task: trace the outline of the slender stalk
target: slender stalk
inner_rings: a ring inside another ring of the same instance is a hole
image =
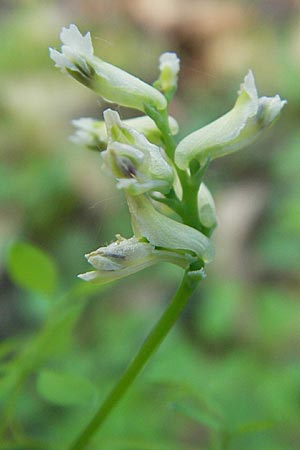
[[[181,179],[182,187],[182,202],[184,214],[183,219],[184,223],[199,230],[202,230],[201,224],[199,219],[198,204],[198,195],[199,187],[192,178],[186,178],[185,180]]]
[[[70,447],[69,450],[81,450],[85,448],[94,434],[99,430],[104,421],[118,403],[123,397],[128,389],[132,384],[147,362],[159,346],[179,316],[187,301],[197,285],[199,281],[191,278],[186,272],[181,283],[181,284],[172,300],[167,308],[142,345],[140,349],[106,399],[89,423],[79,436]]]

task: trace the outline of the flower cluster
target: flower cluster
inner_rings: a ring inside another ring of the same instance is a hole
[[[192,276],[204,277],[204,265],[213,260],[213,247],[210,237],[217,224],[216,210],[212,195],[202,179],[209,162],[216,158],[238,150],[253,142],[263,131],[274,123],[285,103],[278,95],[274,97],[258,97],[253,74],[249,71],[240,87],[237,100],[231,111],[213,122],[187,136],[176,145],[173,137],[178,131],[177,121],[168,115],[168,105],[176,90],[179,68],[179,59],[175,53],[164,53],[159,60],[159,75],[153,86],[95,56],[90,34],[82,35],[74,24],[62,30],[60,37],[62,42],[61,52],[50,48],[50,55],[57,67],[88,87],[107,101],[142,111],[146,115],[123,121],[117,112],[110,109],[104,110],[104,122],[86,118],[73,121],[76,130],[72,138],[74,142],[82,144],[91,149],[99,151],[103,164],[116,179],[118,189],[123,189],[129,208],[134,236],[128,239],[117,236],[117,240],[86,255],[88,262],[96,269],[78,276],[82,279],[96,283],[104,283],[124,277],[158,262],[168,262],[179,265]]]

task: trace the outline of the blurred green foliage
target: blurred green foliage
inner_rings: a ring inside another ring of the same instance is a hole
[[[300,240],[299,115],[300,36],[296,2],[282,0],[177,2],[166,13],[161,2],[139,1],[90,2],[38,2],[28,1],[1,2],[0,14],[0,153],[0,263],[2,288],[0,294],[0,363],[1,449],[61,449],[70,442],[93,414],[98,404],[112,386],[172,295],[180,278],[180,269],[162,265],[105,288],[95,288],[76,280],[76,274],[87,269],[83,254],[113,239],[114,233],[130,236],[129,221],[123,199],[108,178],[101,172],[99,155],[75,147],[68,140],[71,119],[86,116],[100,118],[104,106],[83,87],[54,70],[46,49],[57,44],[60,27],[75,21],[83,31],[92,29],[99,55],[151,82],[157,75],[156,65],[159,54],[166,50],[177,51],[183,63],[179,93],[172,106],[172,114],[182,123],[181,136],[224,113],[233,103],[236,87],[250,67],[254,70],[261,94],[272,95],[278,93],[289,101],[282,118],[264,139],[245,151],[214,163],[207,182],[216,196],[220,219],[216,242],[217,260],[210,266],[207,279],[191,300],[182,318],[91,446],[92,450],[220,450],[298,450],[300,440],[300,301],[299,290]],[[131,116],[133,111],[121,110],[123,118]],[[186,13],[182,14],[179,5],[184,5]]]

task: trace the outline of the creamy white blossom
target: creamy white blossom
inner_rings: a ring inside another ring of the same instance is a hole
[[[122,122],[117,112],[109,109],[104,112],[104,116],[107,130],[108,140],[107,150],[102,153],[103,160],[118,180],[117,187],[124,190],[131,195],[139,195],[151,191],[158,191],[166,194],[170,189],[173,183],[174,174],[173,169],[165,159],[162,149],[148,141],[145,136]]]
[[[158,249],[150,243],[134,237],[127,239],[117,236],[117,240],[105,247],[102,247],[86,255],[88,262],[93,266],[95,270],[78,275],[79,278],[97,284],[104,284],[127,276],[160,262],[168,262],[179,266],[186,269],[197,259],[191,255],[179,253],[163,249]]]
[[[232,110],[215,121],[185,137],[178,145],[175,152],[175,163],[181,169],[187,169],[190,163],[193,159],[197,159],[200,163],[204,163],[208,159],[214,159],[240,149],[256,140],[262,131],[272,125],[279,115],[281,110],[286,102],[277,95],[274,97],[258,97],[253,75],[250,70],[242,83],[237,100]]]
[[[100,150],[106,149],[108,140],[105,121],[100,121],[90,118],[80,118],[71,122],[75,128],[75,132],[71,137],[71,141],[77,144],[83,145],[91,149]],[[162,137],[161,132],[151,118],[147,116],[141,116],[139,117],[123,120],[123,123],[141,133],[152,143],[158,145],[162,145]],[[178,126],[177,122],[173,117],[169,116],[169,125],[171,134],[174,135],[178,133]]]
[[[145,196],[131,196],[127,195],[127,202],[129,207],[134,235],[140,238],[146,238],[153,246],[193,255],[207,263],[211,262],[214,255],[214,251],[211,240],[207,238],[204,234],[194,228],[176,221],[162,214],[156,210],[150,200]]]
[[[70,140],[74,143],[85,146],[92,150],[105,150],[107,146],[107,136],[106,132],[105,123],[94,119],[85,117],[80,119],[72,120],[72,124],[75,128],[75,132],[71,135]]]
[[[163,92],[167,92],[177,87],[178,75],[180,68],[180,61],[176,53],[170,52],[165,52],[160,56],[159,61],[159,67],[160,71],[159,82],[160,87]]]
[[[79,73],[83,73],[86,77],[92,76],[93,71],[88,61],[93,57],[94,51],[89,31],[83,36],[75,25],[71,24],[68,28],[63,27],[60,36],[62,42],[61,53],[54,49],[50,48],[50,56],[55,63],[56,67],[60,68],[64,71],[75,71]]]
[[[82,36],[76,25],[72,24],[67,28],[63,28],[60,37],[62,42],[61,53],[54,49],[50,48],[50,56],[54,61],[56,66],[93,90],[107,101],[117,103],[124,106],[135,108],[144,112],[145,104],[154,106],[159,110],[164,110],[167,105],[165,97],[156,89],[138,78],[115,66],[106,62],[95,56],[90,34],[89,32]]]

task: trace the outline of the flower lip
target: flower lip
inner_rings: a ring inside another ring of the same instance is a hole
[[[49,48],[50,58],[55,62],[55,66],[60,68],[64,71],[70,70],[79,72],[86,77],[88,78],[92,75],[93,70],[89,63],[89,59],[93,57],[94,51],[91,39],[90,33],[88,32],[83,36],[75,25],[71,24],[69,28],[63,27],[60,36],[63,45],[61,47],[61,53],[52,48]]]
[[[69,24],[69,28],[63,27],[60,34],[60,38],[63,44],[71,49],[75,52],[75,51],[80,54],[88,56],[92,56],[94,53],[90,32],[88,32],[84,35],[82,35],[75,24]]]

